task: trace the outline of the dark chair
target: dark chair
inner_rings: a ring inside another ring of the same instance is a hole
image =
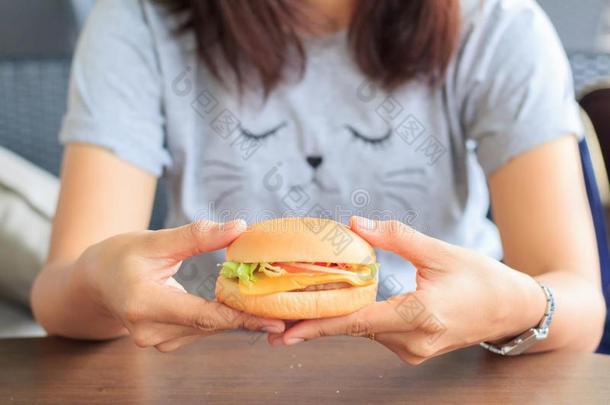
[[[584,91],[579,100],[582,108],[590,121],[599,143],[599,155],[595,164],[586,141],[581,141],[579,146],[582,160],[582,164],[586,187],[596,232],[601,272],[602,287],[608,310],[604,334],[597,352],[610,354],[610,256],[607,232],[608,223],[605,214],[610,207],[604,205],[600,196],[600,187],[605,187],[601,194],[607,197],[608,179],[603,170],[610,167],[610,81],[592,87]],[[596,166],[598,175],[598,181],[601,173],[602,182],[596,181]]]
[[[610,78],[609,80],[598,82],[598,84],[591,86],[585,89],[579,99],[579,103],[590,119],[596,132],[606,168],[610,168]]]
[[[586,187],[594,223],[597,239],[601,272],[602,287],[607,306],[608,307],[610,303],[610,256],[605,218],[604,208],[601,202],[593,168],[591,157],[586,141],[582,140],[579,144],[579,146]],[[601,353],[610,354],[610,314],[608,314],[606,321],[604,334],[598,350]]]

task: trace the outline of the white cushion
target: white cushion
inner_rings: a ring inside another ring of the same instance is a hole
[[[46,257],[51,231],[51,222],[55,211],[59,188],[59,179],[6,149],[0,148],[0,297],[28,305],[31,286]]]
[[[0,339],[6,338],[27,337],[34,337],[45,336],[45,332],[43,328],[35,322],[29,310],[18,304],[11,302],[0,300]]]

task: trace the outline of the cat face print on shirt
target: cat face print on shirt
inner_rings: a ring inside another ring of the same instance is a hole
[[[217,83],[201,88],[191,107],[198,112],[193,130],[201,134],[192,145],[194,159],[189,163],[196,167],[194,182],[198,185],[191,198],[198,212],[193,215],[219,220],[240,217],[251,223],[279,216],[323,216],[346,222],[352,214],[379,219],[397,219],[415,226],[423,226],[426,209],[436,189],[430,179],[446,148],[437,142],[432,144],[426,125],[426,115],[410,104],[408,95],[415,91],[428,91],[417,86],[391,95],[357,75],[333,80],[328,74],[317,78],[309,74],[296,83],[278,88],[266,99],[236,95]]]

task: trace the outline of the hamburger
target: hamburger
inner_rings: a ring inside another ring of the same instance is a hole
[[[216,299],[232,308],[258,316],[290,320],[322,318],[349,314],[375,301],[378,282],[378,266],[374,249],[363,239],[342,224],[328,219],[327,218],[277,218],[252,225],[228,246],[226,253],[226,261],[219,265],[221,269],[216,284]]]

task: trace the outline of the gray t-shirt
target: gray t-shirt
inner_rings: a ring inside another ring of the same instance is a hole
[[[79,41],[72,73],[68,110],[60,137],[63,142],[83,142],[103,146],[134,165],[168,180],[169,210],[165,225],[172,227],[202,218],[224,220],[241,216],[252,222],[285,215],[328,216],[344,222],[353,214],[385,219],[399,219],[432,236],[500,258],[502,254],[497,229],[487,218],[489,200],[486,177],[517,155],[567,133],[582,134],[568,63],[551,23],[533,0],[463,0],[462,41],[442,87],[432,88],[421,82],[407,83],[389,94],[366,80],[350,56],[344,32],[306,41],[307,63],[302,80],[289,80],[274,90],[266,101],[253,91],[240,98],[233,86],[221,86],[198,59],[193,35],[173,36],[176,19],[145,0],[98,0]],[[223,261],[223,251],[200,256],[184,265],[177,278],[192,292],[211,298],[218,262]],[[416,288],[414,267],[391,253],[381,252],[380,298]],[[328,230],[323,235],[340,250],[345,242]]]

